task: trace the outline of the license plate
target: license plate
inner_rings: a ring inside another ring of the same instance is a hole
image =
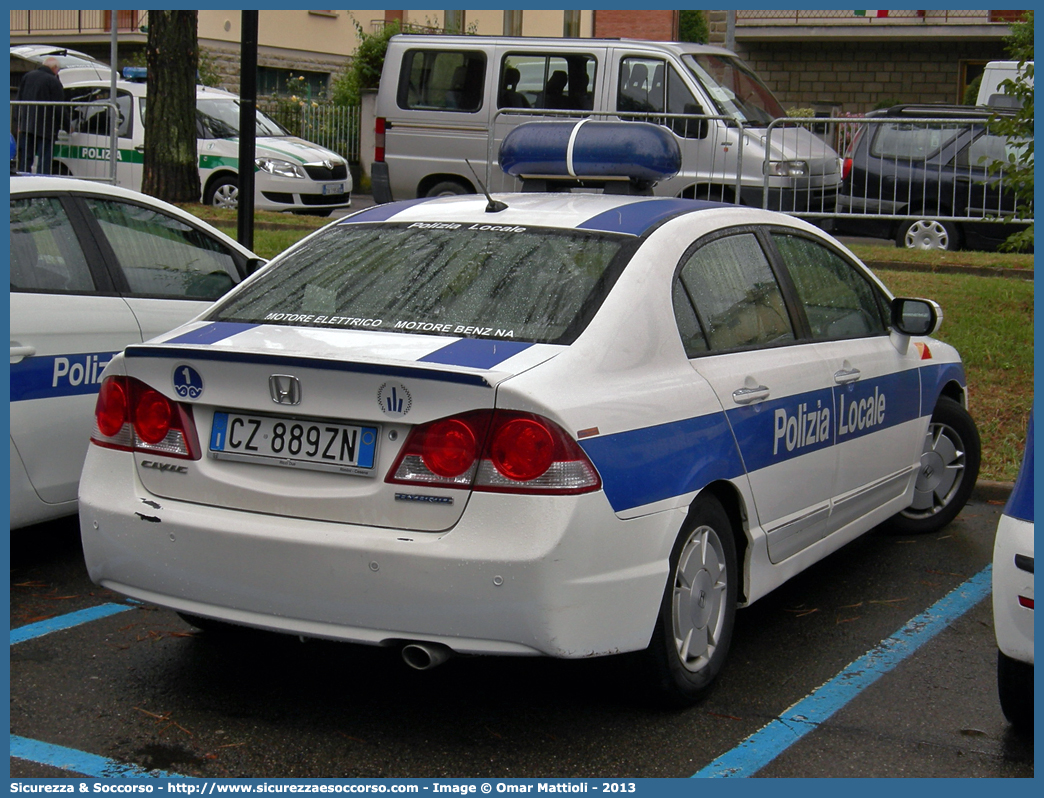
[[[373,477],[379,428],[360,424],[341,423],[324,420],[248,414],[219,411],[214,414],[209,450],[211,458],[251,462],[298,469],[327,471]]]
[[[336,195],[345,193],[344,190],[344,183],[339,183],[335,184],[324,184],[322,190],[322,195]]]

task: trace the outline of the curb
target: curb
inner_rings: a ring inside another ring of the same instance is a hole
[[[978,500],[988,502],[1006,502],[1013,489],[1013,483],[982,480],[978,480],[971,496]]]

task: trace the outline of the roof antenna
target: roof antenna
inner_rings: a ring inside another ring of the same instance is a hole
[[[483,192],[488,201],[485,212],[490,213],[501,212],[509,207],[503,202],[493,199],[486,187],[478,176],[476,171],[467,158],[465,161]]]

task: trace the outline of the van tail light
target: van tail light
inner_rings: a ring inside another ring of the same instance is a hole
[[[846,180],[851,172],[853,164],[853,160],[850,156],[843,159],[842,166],[842,170],[841,179]]]
[[[385,162],[385,140],[386,122],[385,118],[377,117],[375,123],[375,139],[374,162]]]
[[[158,391],[136,379],[122,376],[110,376],[103,381],[96,404],[94,428],[90,442],[103,447],[135,452],[145,452],[183,459],[200,459],[201,452],[191,410],[188,406],[170,400]]]
[[[572,495],[600,490],[601,481],[596,469],[578,444],[558,424],[538,415],[513,411],[475,411],[430,422],[413,429],[386,480],[390,483],[466,489],[489,492],[559,495]]]

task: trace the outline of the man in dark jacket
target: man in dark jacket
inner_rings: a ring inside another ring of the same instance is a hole
[[[31,172],[34,156],[37,160],[37,174],[52,174],[54,140],[57,133],[63,127],[64,111],[61,105],[42,105],[38,106],[20,105],[18,109],[18,170],[24,172]],[[64,101],[63,87],[57,76],[60,66],[55,58],[47,58],[38,68],[25,74],[20,82],[17,100],[44,103],[59,103]]]

